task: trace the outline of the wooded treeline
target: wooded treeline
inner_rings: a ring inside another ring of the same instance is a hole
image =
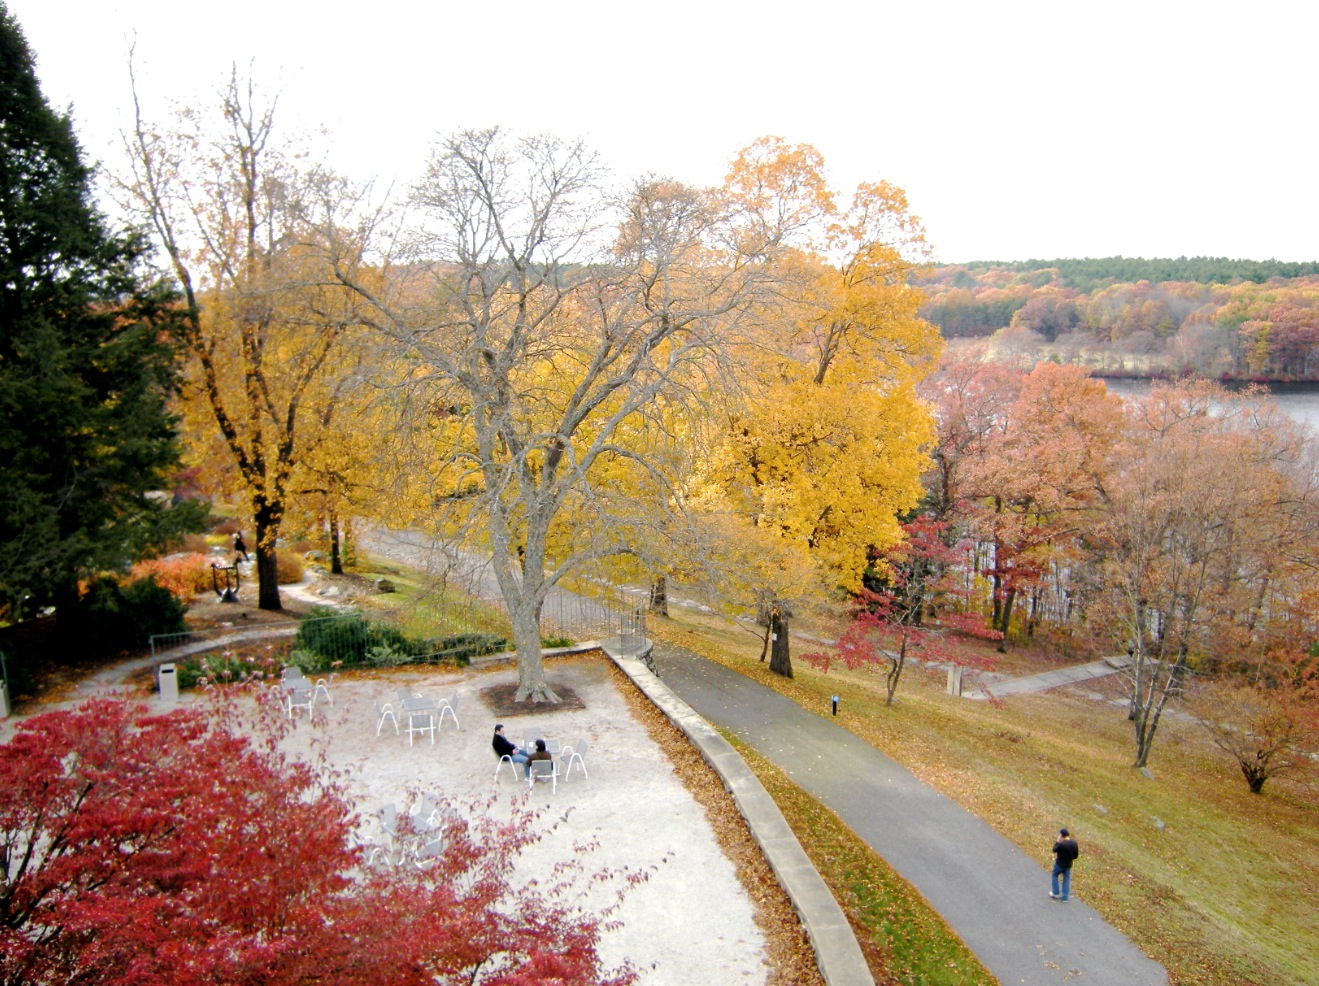
[[[1028,365],[1042,358],[1082,365],[1099,374],[1163,377],[1193,376],[1270,381],[1319,379],[1319,264],[1201,258],[1166,260],[1109,259],[934,266],[921,284],[928,296],[920,314],[939,326],[946,339],[994,337],[996,358]]]
[[[1284,417],[1262,393],[1231,393],[1209,381],[1163,384],[1125,401],[1077,367],[1040,363],[1027,373],[962,350],[924,384],[940,425],[923,509],[928,520],[946,525],[948,540],[966,538],[969,561],[954,568],[973,606],[989,611],[994,628],[1009,638],[1045,637],[1051,650],[1088,656],[1127,655],[1137,766],[1145,765],[1163,711],[1194,675],[1224,687],[1223,705],[1240,690],[1305,712],[1298,718],[1315,728],[1315,661],[1309,654],[1319,632],[1313,577],[1319,566],[1319,458],[1314,433]],[[1260,724],[1235,724],[1247,733],[1263,733]]]

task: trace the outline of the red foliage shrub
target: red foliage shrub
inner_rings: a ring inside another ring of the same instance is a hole
[[[174,711],[166,715],[116,700],[95,700],[74,711],[56,711],[26,720],[0,753],[0,942],[0,984],[171,984],[476,984],[513,986],[632,983],[633,970],[602,971],[596,950],[602,920],[572,904],[563,884],[514,887],[510,878],[518,852],[541,837],[535,814],[515,807],[496,820],[492,802],[463,811],[444,806],[446,846],[428,869],[367,870],[349,838],[356,818],[334,775],[278,753],[282,721],[263,718],[255,741],[238,734],[235,705]]]

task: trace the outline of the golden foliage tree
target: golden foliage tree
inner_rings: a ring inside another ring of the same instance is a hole
[[[772,670],[791,676],[788,628],[793,599],[819,598],[821,590],[859,588],[869,549],[890,547],[902,538],[898,518],[917,504],[922,494],[920,479],[934,435],[929,409],[916,393],[916,383],[932,368],[942,346],[936,331],[916,315],[922,296],[908,281],[925,249],[920,228],[901,191],[885,183],[860,185],[847,211],[840,210],[824,176],[822,158],[814,148],[765,137],[743,151],[733,163],[723,192],[737,217],[741,241],[771,275],[776,289],[757,309],[757,320],[740,339],[740,385],[729,397],[720,431],[714,436],[705,467],[694,482],[703,511],[724,516],[719,526],[732,538],[756,548],[732,584],[754,586],[773,647]]]
[[[261,106],[251,82],[244,84],[235,71],[221,97],[218,123],[191,109],[182,112],[172,130],[154,130],[139,112],[129,143],[132,176],[122,185],[157,236],[185,298],[185,335],[190,354],[184,410],[196,459],[210,473],[214,488],[241,492],[251,506],[261,609],[280,609],[275,549],[292,491],[304,484],[293,476],[334,430],[335,403],[356,359],[345,345],[359,323],[360,296],[345,289],[330,273],[323,232],[353,195],[344,183],[319,170],[300,166],[293,153],[275,145],[274,105]]]

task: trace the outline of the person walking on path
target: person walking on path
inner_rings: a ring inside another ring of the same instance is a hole
[[[1050,898],[1064,902],[1069,900],[1072,865],[1079,855],[1079,847],[1077,841],[1071,837],[1067,828],[1062,828],[1059,833],[1059,837],[1052,847],[1052,851],[1055,855],[1055,861],[1052,869]]]
[[[235,555],[235,564],[241,556],[241,561],[248,562],[249,558],[241,532],[235,532],[233,536],[233,547]]]

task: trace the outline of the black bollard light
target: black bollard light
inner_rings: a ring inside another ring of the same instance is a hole
[[[832,699],[832,713],[836,718],[838,711],[839,696],[833,694]]]

